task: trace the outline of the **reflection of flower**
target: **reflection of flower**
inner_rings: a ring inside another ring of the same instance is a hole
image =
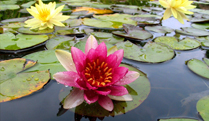
[[[64,5],[61,6],[56,9],[55,10],[56,4],[55,2],[52,3],[51,1],[49,4],[45,4],[40,0],[39,1],[39,5],[37,4],[34,6],[36,7],[32,6],[31,5],[31,9],[27,8],[27,11],[35,18],[30,19],[24,22],[26,23],[25,27],[31,27],[31,29],[34,29],[39,28],[39,30],[42,30],[47,28],[48,27],[52,29],[54,25],[61,26],[66,26],[60,21],[64,21],[69,18],[69,16],[61,15],[63,14],[59,12],[63,9]]]
[[[139,77],[139,73],[134,71],[128,71],[128,68],[124,67],[119,67],[122,60],[124,51],[123,50],[119,50],[107,56],[107,49],[105,43],[103,42],[98,46],[97,41],[92,34],[87,40],[85,48],[85,54],[80,50],[74,47],[71,48],[72,57],[67,51],[60,50],[56,50],[56,55],[61,64],[66,68],[67,72],[59,72],[53,75],[57,82],[66,85],[75,87],[69,95],[65,99],[64,104],[64,108],[66,109],[75,107],[81,104],[85,100],[89,104],[93,103],[97,101],[103,108],[109,111],[113,111],[113,103],[111,99],[115,100],[124,101],[131,101],[132,99],[131,95],[129,95],[127,90],[123,85],[128,84],[134,81]]]
[[[167,19],[173,14],[173,15],[177,20],[183,24],[184,24],[184,23],[183,19],[190,20],[184,15],[187,14],[193,14],[193,12],[187,10],[195,8],[196,6],[190,4],[194,2],[193,1],[183,0],[159,0],[160,4],[164,7],[166,8],[163,18],[164,20]]]

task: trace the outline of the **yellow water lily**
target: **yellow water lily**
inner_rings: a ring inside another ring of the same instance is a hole
[[[31,8],[27,8],[27,11],[35,18],[30,19],[24,22],[26,23],[25,27],[32,27],[29,29],[34,29],[39,28],[39,30],[44,30],[42,29],[51,28],[51,29],[55,26],[53,25],[60,26],[66,26],[62,23],[61,22],[66,20],[70,17],[69,16],[63,15],[59,12],[64,8],[64,5],[61,6],[55,9],[56,5],[56,3],[54,2],[52,3],[51,1],[49,4],[45,4],[40,0],[39,1],[39,5],[37,4],[36,3],[34,8],[34,6],[31,6]]]
[[[184,0],[159,0],[160,4],[165,8],[166,8],[165,12],[164,13],[163,20],[167,19],[172,15],[180,22],[183,24],[184,24],[184,23],[183,19],[190,20],[184,15],[187,14],[193,14],[193,12],[187,10],[195,8],[197,6],[191,5],[193,2],[194,1]]]

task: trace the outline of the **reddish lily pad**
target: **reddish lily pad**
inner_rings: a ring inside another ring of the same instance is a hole
[[[152,37],[153,35],[149,32],[145,30],[144,30],[141,28],[137,26],[126,24],[124,24],[123,27],[126,32],[125,34],[125,32],[117,31],[112,32],[113,34],[118,36],[123,37],[127,39],[136,40],[144,40]]]
[[[6,50],[4,51],[12,50],[10,51],[17,50],[28,48],[33,46],[38,45],[44,42],[48,39],[48,36],[46,35],[30,35],[18,34],[15,36],[14,34],[10,33],[3,33],[5,34],[0,34],[1,41],[0,42],[0,50]]]
[[[176,30],[174,31],[180,34],[188,35],[195,36],[208,36],[209,34],[209,32],[204,30],[192,28],[193,27],[185,27],[181,28],[183,30]]]
[[[184,40],[178,40],[174,37],[171,37],[163,36],[161,37],[157,37],[154,41],[159,43],[163,43],[167,45],[176,50],[189,50],[194,49],[200,46],[201,45],[199,41],[195,40],[196,39],[188,38],[189,37],[182,39]]]
[[[97,102],[89,105],[90,104],[85,103],[85,102],[75,108],[71,109],[70,110],[78,114],[86,116],[97,117],[114,116],[118,115],[123,114],[136,108],[146,99],[150,92],[150,83],[146,75],[141,71],[131,66],[125,64],[121,64],[121,66],[129,68],[129,70],[134,71],[136,71],[140,73],[140,77],[138,79],[131,83],[125,86],[127,89],[129,93],[133,98],[133,101],[113,101],[114,107],[113,111],[111,112],[109,112],[101,107]],[[64,90],[66,91],[61,90],[60,95],[59,94],[61,101],[69,94],[69,90]],[[70,87],[69,89],[71,89]]]
[[[163,44],[159,43],[150,42],[146,43],[146,45],[142,48],[141,48],[134,44],[128,41],[124,42],[123,42],[116,44],[116,45],[118,49],[124,49],[124,57],[130,59],[142,62],[157,63],[167,61],[173,58],[175,55],[174,50],[169,47]]]
[[[204,120],[204,121],[208,121],[209,119],[209,95],[207,96],[206,96],[202,98],[198,101],[196,106],[197,110],[201,116]]]
[[[26,96],[42,88],[48,81],[50,79],[50,75],[48,70],[46,71],[30,72],[32,73],[22,72],[22,71],[35,65],[37,63],[36,62],[28,60],[21,58],[17,58],[15,59],[7,60],[3,61],[0,61],[0,93],[1,99],[0,97],[0,102],[4,102],[12,100]]]
[[[202,62],[201,60],[195,59],[188,60],[187,63],[188,68],[195,73],[201,76],[209,79],[209,61],[208,63],[209,59],[205,58],[202,59],[207,63]]]

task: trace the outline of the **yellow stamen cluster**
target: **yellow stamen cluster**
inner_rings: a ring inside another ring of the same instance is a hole
[[[96,60],[92,62],[88,62],[85,69],[85,76],[87,80],[88,83],[93,86],[97,86],[102,87],[111,82],[112,78],[112,68],[108,67],[108,65],[106,62],[102,61],[101,63],[99,59],[96,59]]]

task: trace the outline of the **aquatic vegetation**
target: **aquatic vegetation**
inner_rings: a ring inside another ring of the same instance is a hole
[[[69,16],[61,15],[63,14],[59,12],[64,8],[64,5],[61,6],[55,9],[56,5],[56,3],[54,2],[52,3],[51,1],[49,4],[45,4],[40,0],[39,1],[39,5],[37,4],[36,3],[34,8],[34,6],[31,6],[31,8],[27,8],[27,11],[35,18],[30,19],[24,22],[28,25],[25,25],[25,27],[31,27],[31,29],[34,29],[39,28],[39,30],[42,30],[47,28],[47,27],[51,29],[55,26],[53,25],[60,26],[66,26],[62,23],[61,22],[66,20],[70,17]]]
[[[165,8],[166,8],[165,12],[164,13],[163,20],[167,19],[172,15],[180,22],[183,24],[184,24],[184,23],[183,19],[190,20],[184,15],[187,14],[193,14],[193,12],[187,10],[189,10],[194,8],[197,6],[191,5],[193,2],[194,1],[184,0],[159,0],[160,4]]]
[[[64,108],[68,109],[69,108],[73,108],[81,104],[85,100],[89,104],[93,103],[97,101],[103,108],[109,111],[113,111],[113,103],[111,99],[116,100],[127,101],[131,101],[132,97],[128,93],[127,89],[122,85],[128,84],[134,81],[139,77],[139,73],[134,71],[128,71],[128,68],[124,67],[119,67],[123,57],[123,49],[119,50],[107,56],[107,50],[106,46],[104,42],[98,45],[97,40],[91,35],[88,39],[86,43],[85,50],[85,54],[80,50],[74,47],[71,48],[72,55],[66,51],[60,50],[56,50],[56,55],[61,64],[66,68],[67,72],[59,72],[53,75],[57,82],[65,85],[74,87],[71,93],[66,98],[64,102]]]

